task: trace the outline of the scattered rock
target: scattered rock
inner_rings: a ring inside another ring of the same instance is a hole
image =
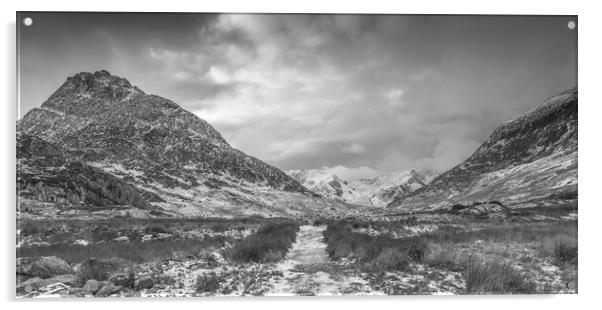
[[[106,297],[111,295],[112,294],[119,292],[122,288],[121,286],[118,286],[109,281],[110,282],[106,282],[106,284],[101,287],[95,295],[97,297]]]
[[[35,277],[45,278],[49,278],[58,275],[69,274],[73,274],[74,272],[73,268],[69,264],[63,260],[55,256],[49,256],[47,257],[43,257],[33,262],[28,268],[28,274],[29,274]]]
[[[68,294],[75,297],[84,297],[88,294],[88,295],[92,295],[92,293],[89,293],[83,288],[73,287],[69,289]]]
[[[114,238],[113,241],[116,242],[128,242],[130,240],[129,237],[125,236],[121,236],[121,237]]]
[[[70,274],[60,275],[50,278],[44,279],[37,277],[31,278],[23,282],[17,286],[17,293],[30,293],[39,289],[56,283],[71,284],[75,283],[76,279],[74,275]]]
[[[132,287],[134,283],[134,274],[131,272],[116,272],[118,273],[114,273],[109,276],[108,280],[114,284],[120,286],[128,287]]]
[[[172,239],[174,236],[172,234],[166,233],[159,233],[152,239],[161,240],[165,240]]]

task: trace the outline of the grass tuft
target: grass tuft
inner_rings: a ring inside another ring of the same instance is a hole
[[[498,262],[483,262],[470,257],[465,265],[464,276],[466,283],[466,290],[468,294],[531,294],[536,293],[536,285],[526,279],[525,275],[516,270],[509,265]]]
[[[324,240],[327,244],[327,251],[330,258],[337,259],[348,257],[358,257],[363,264],[364,269],[373,273],[381,273],[391,270],[407,270],[411,261],[418,262],[422,262],[428,250],[428,243],[424,240],[417,238],[395,239],[385,235],[373,236],[365,234],[353,232],[352,228],[355,226],[360,227],[360,225],[355,225],[347,223],[330,223],[324,233]]]
[[[299,225],[292,222],[286,222],[282,223],[266,224],[260,227],[256,233],[247,237],[235,244],[231,251],[231,257],[233,261],[240,263],[247,263],[251,262],[260,263],[273,263],[282,260],[296,238],[296,235],[299,230]]]

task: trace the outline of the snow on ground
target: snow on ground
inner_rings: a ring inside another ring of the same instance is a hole
[[[302,226],[295,242],[285,258],[277,267],[282,271],[283,277],[272,280],[272,289],[265,295],[276,296],[313,295],[341,295],[346,294],[383,295],[383,293],[375,291],[370,287],[367,281],[356,275],[345,274],[330,262],[326,250],[326,244],[322,242],[324,226],[307,226]]]

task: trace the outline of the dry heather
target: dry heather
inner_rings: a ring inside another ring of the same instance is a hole
[[[547,281],[561,281],[568,288],[576,290],[577,250],[577,221],[573,221],[520,224],[513,223],[493,224],[478,230],[471,230],[456,226],[452,227],[443,225],[436,230],[409,237],[397,238],[390,228],[408,229],[406,225],[391,223],[381,224],[388,228],[387,233],[377,234],[358,233],[358,227],[375,231],[373,223],[363,224],[356,221],[331,222],[324,233],[324,240],[327,244],[327,251],[332,260],[354,258],[359,260],[359,268],[374,277],[382,278],[391,273],[402,271],[412,273],[412,264],[418,264],[425,267],[452,272],[461,272],[465,284],[463,292],[470,294],[482,294],[486,293],[505,294],[553,293],[562,289],[557,286],[553,289]],[[561,274],[562,280],[548,274]]]

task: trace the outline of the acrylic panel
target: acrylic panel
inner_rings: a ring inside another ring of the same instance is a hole
[[[577,16],[479,15],[400,15],[17,12],[17,67],[19,118],[17,122],[17,170],[16,293],[18,297],[159,297],[490,294],[577,294],[577,227],[578,217]]]

